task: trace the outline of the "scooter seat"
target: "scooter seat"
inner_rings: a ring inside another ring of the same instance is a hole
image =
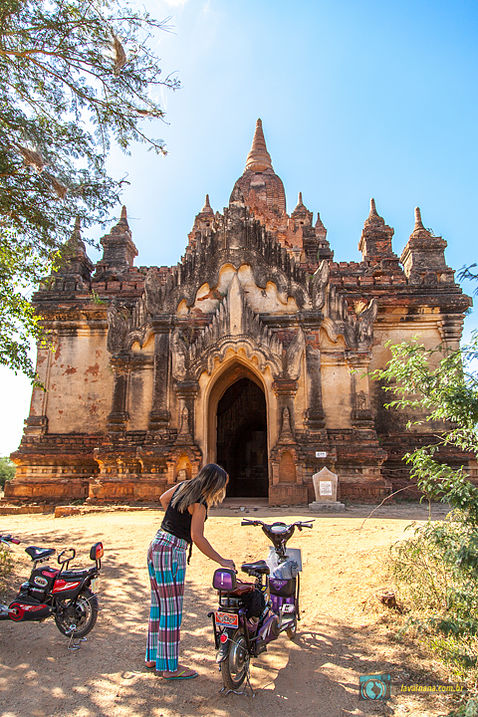
[[[266,574],[266,575],[270,574],[270,570],[268,565],[264,560],[260,560],[253,563],[245,564],[241,566],[242,571],[248,574]]]
[[[55,553],[55,549],[47,548],[41,548],[34,546],[30,546],[25,549],[25,551],[31,558],[34,561],[46,559]]]

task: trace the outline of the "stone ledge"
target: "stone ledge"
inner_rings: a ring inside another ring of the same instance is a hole
[[[42,514],[53,513],[53,506],[49,505],[0,505],[0,515],[34,514]]]
[[[309,509],[314,512],[323,512],[346,511],[345,504],[337,501],[323,502],[314,501],[308,505]]]
[[[88,504],[84,505],[59,505],[54,508],[54,518],[73,516],[71,515],[83,515],[91,513],[97,513],[123,511],[141,511],[160,510],[160,506],[158,504],[154,504],[143,506],[121,505],[117,504],[101,505],[95,505]]]

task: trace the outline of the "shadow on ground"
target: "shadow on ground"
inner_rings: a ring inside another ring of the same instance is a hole
[[[195,553],[188,569],[181,660],[198,668],[200,675],[196,681],[168,682],[143,667],[149,593],[145,554],[158,516],[141,514],[110,514],[102,518],[97,514],[58,521],[45,517],[16,532],[28,543],[61,548],[73,544],[78,551],[77,565],[88,564],[89,546],[99,538],[105,541],[105,556],[101,579],[100,602],[101,610],[96,627],[79,651],[71,652],[67,650],[68,640],[58,632],[52,618],[42,623],[0,623],[0,704],[2,717],[54,717],[130,717],[134,715],[168,716],[175,715],[257,715],[273,717],[280,711],[281,715],[313,715],[317,717],[369,714],[395,715],[394,704],[386,702],[360,701],[358,689],[359,675],[389,672],[395,680],[403,670],[401,651],[391,650],[385,635],[370,625],[348,626],[346,614],[322,620],[304,615],[296,640],[291,643],[284,634],[252,664],[251,681],[256,696],[220,694],[221,678],[216,664],[211,625],[206,614],[216,606],[216,592],[210,587],[214,565]],[[224,540],[244,541],[243,551],[256,552],[257,535],[236,530]],[[434,675],[425,671],[421,676],[423,682],[435,680]],[[35,525],[36,540],[29,540]],[[237,514],[230,527],[237,525]],[[305,598],[301,604],[307,609]]]

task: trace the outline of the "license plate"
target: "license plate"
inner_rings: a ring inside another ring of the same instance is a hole
[[[216,625],[224,627],[239,627],[239,622],[238,615],[236,614],[216,611],[215,615],[215,619]]]
[[[94,592],[98,589],[99,581],[99,579],[97,578],[93,578],[90,583],[90,589]]]

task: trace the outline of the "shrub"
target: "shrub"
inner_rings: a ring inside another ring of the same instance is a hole
[[[4,489],[5,483],[13,478],[15,474],[15,466],[8,457],[0,457],[0,485],[1,489]]]
[[[2,590],[6,588],[8,578],[13,569],[13,560],[11,555],[10,550],[3,545],[0,545],[0,589]]]

